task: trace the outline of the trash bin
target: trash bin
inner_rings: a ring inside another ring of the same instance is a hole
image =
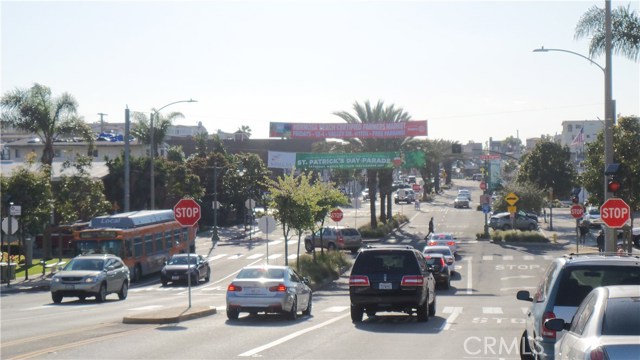
[[[3,263],[0,263],[0,282],[5,283],[9,281],[7,280],[15,280],[16,267],[16,263],[11,263],[10,267],[9,264],[5,262],[1,262]]]

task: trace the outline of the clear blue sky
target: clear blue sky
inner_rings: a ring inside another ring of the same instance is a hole
[[[1,1],[1,91],[29,87],[36,82],[49,86],[56,96],[67,91],[79,101],[79,112],[87,122],[99,122],[98,113],[107,113],[107,122],[123,122],[125,106],[134,111],[148,111],[178,100],[197,99],[198,103],[172,105],[162,112],[179,111],[186,116],[176,124],[195,125],[201,121],[208,131],[234,132],[243,124],[252,128],[253,138],[267,138],[269,122],[342,122],[332,112],[352,110],[353,102],[380,101],[403,108],[415,120],[428,120],[430,138],[467,142],[518,136],[522,139],[561,132],[561,121],[603,119],[604,107],[604,73],[584,59],[565,53],[532,53],[534,47],[561,48],[587,55],[588,40],[574,40],[574,29],[581,15],[594,5],[604,8],[605,1],[287,1],[176,1],[97,2]],[[615,54],[613,58],[613,93],[619,115],[640,115],[640,65]],[[639,1],[612,1],[612,8],[629,4],[638,13]],[[604,56],[593,59],[604,66]]]

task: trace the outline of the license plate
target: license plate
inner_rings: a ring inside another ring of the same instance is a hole
[[[382,290],[391,290],[392,288],[392,284],[390,283],[380,283],[379,285],[379,289]]]
[[[172,280],[179,280],[179,276],[172,276]]]
[[[74,290],[75,288],[75,286],[73,285],[66,285],[63,287],[67,290]]]
[[[262,293],[262,289],[260,288],[248,288],[247,290],[248,294],[255,295],[261,294]]]

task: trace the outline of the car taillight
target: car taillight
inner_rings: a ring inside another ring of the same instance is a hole
[[[422,286],[424,281],[422,276],[410,275],[408,276],[403,276],[402,280],[401,281],[401,286]]]
[[[232,292],[241,291],[242,289],[243,288],[232,283],[228,286],[227,291]]]
[[[545,312],[542,317],[541,324],[541,332],[543,337],[550,338],[554,338],[555,340],[556,335],[556,331],[547,329],[544,325],[545,321],[549,319],[553,319],[556,318],[555,314],[552,312]]]
[[[608,358],[604,353],[601,347],[598,347],[594,349],[589,353],[589,359],[592,360],[607,360]]]
[[[428,244],[430,246],[434,246],[438,244],[434,241],[429,241]]]
[[[444,268],[445,264],[445,262],[443,258],[440,258],[442,268]]]
[[[269,290],[269,291],[274,292],[284,292],[288,289],[287,288],[284,284],[278,284],[278,285],[270,287]]]
[[[369,280],[367,276],[363,276],[355,275],[354,276],[350,276],[349,281],[349,286],[356,286],[354,287],[363,286],[370,286]]]
[[[455,242],[454,241],[451,241],[447,242],[447,245],[450,246],[454,246],[455,244]]]

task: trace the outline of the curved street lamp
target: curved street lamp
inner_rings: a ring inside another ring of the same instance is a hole
[[[151,113],[150,118],[150,159],[151,157],[150,166],[150,209],[153,210],[155,209],[155,177],[154,170],[155,150],[154,135],[155,131],[154,126],[154,117],[163,109],[171,105],[179,103],[186,103],[197,102],[197,100],[190,99],[188,100],[182,100],[169,103],[156,110]]]
[[[534,49],[533,52],[554,52],[552,51],[569,53],[583,58],[599,68],[604,72],[606,72],[605,68],[600,65],[594,61],[590,58],[579,53],[563,49],[558,49],[546,48],[545,49],[543,45],[542,47],[538,49]]]

